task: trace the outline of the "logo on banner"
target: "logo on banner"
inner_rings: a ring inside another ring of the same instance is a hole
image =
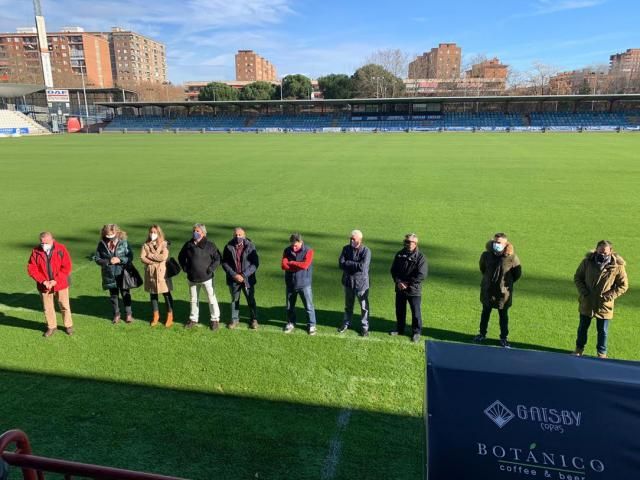
[[[573,410],[521,405],[516,406],[515,413],[500,401],[497,400],[484,410],[485,415],[501,429],[516,417],[520,420],[529,422],[538,423],[543,431],[551,432],[564,433],[567,427],[574,427],[579,428],[582,423],[582,412]]]
[[[515,416],[507,407],[498,400],[492,404],[484,410],[485,415],[490,419],[500,428],[502,428],[514,418]]]
[[[47,101],[50,103],[56,102],[65,103],[69,103],[70,101],[69,90],[47,89],[46,92]]]

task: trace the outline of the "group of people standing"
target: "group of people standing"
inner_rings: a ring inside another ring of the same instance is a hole
[[[159,225],[152,224],[140,252],[140,259],[144,266],[144,289],[149,293],[152,315],[150,324],[155,327],[160,321],[159,294],[163,295],[166,308],[165,327],[173,326],[173,278],[181,269],[186,273],[190,294],[190,314],[185,329],[199,325],[199,293],[204,286],[209,308],[209,324],[212,331],[219,329],[221,316],[214,283],[215,270],[222,264],[231,298],[231,313],[227,328],[234,329],[239,325],[240,297],[245,297],[250,313],[249,329],[257,329],[259,325],[255,296],[256,274],[260,264],[256,247],[241,227],[234,229],[233,236],[221,253],[213,241],[207,237],[206,225],[200,223],[193,225],[191,238],[182,245],[177,261],[169,255],[170,245]],[[624,260],[614,252],[611,242],[603,240],[583,260],[575,273],[574,280],[579,293],[580,320],[574,354],[583,355],[590,323],[595,318],[598,332],[597,351],[599,357],[606,358],[608,325],[613,316],[613,301],[625,292],[628,286]],[[513,246],[504,233],[496,233],[480,256],[479,267],[482,277],[480,293],[482,307],[479,332],[473,339],[478,344],[486,339],[491,311],[498,310],[501,346],[509,348],[509,310],[512,305],[514,285],[522,275],[522,268]],[[40,244],[33,249],[28,264],[28,273],[35,280],[42,299],[47,326],[44,336],[49,337],[58,331],[53,299],[58,301],[66,333],[72,336],[73,326],[68,292],[72,263],[66,247],[55,241],[50,231],[40,234]],[[128,242],[126,233],[115,224],[104,225],[93,259],[101,268],[103,289],[108,291],[114,324],[122,320],[120,305],[122,300],[126,324],[133,321],[131,291],[137,273],[133,264],[133,252]],[[411,340],[418,343],[422,330],[422,285],[428,275],[428,261],[418,246],[419,238],[413,233],[404,236],[403,248],[395,254],[390,271],[395,287],[396,328],[388,334],[395,336],[405,334],[408,303],[411,311]],[[286,334],[294,331],[297,320],[295,306],[299,296],[307,315],[307,333],[314,336],[318,331],[312,288],[314,249],[305,243],[301,234],[293,233],[282,255],[281,267],[284,272],[286,300],[286,324],[283,329]],[[338,265],[341,270],[345,304],[343,322],[338,328],[339,335],[345,333],[353,323],[354,307],[357,299],[360,309],[360,336],[369,336],[369,274],[372,252],[363,242],[362,231],[353,230],[338,259]]]

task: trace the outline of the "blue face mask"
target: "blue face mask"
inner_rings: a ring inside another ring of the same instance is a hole
[[[202,235],[198,232],[193,232],[193,239],[197,241],[201,239],[202,237]]]
[[[499,243],[493,242],[492,247],[493,251],[497,253],[501,253],[504,251],[505,245]]]

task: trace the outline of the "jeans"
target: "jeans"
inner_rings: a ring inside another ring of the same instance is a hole
[[[197,323],[199,319],[199,295],[200,289],[204,286],[206,292],[209,305],[210,315],[210,321],[214,322],[220,320],[220,312],[213,284],[213,279],[210,279],[204,282],[196,283],[189,281],[190,299],[190,306],[191,308],[189,320]]]
[[[252,320],[257,320],[257,307],[255,299],[255,290],[253,286],[249,285],[245,282],[242,283],[232,283],[229,287],[231,298],[231,319],[234,323],[239,321],[240,307],[240,295],[243,293],[250,311],[250,316]]]
[[[130,289],[120,288],[109,288],[110,300],[114,316],[120,314],[119,300],[119,296],[122,297],[125,310],[127,316],[132,315],[132,302],[130,293]]]
[[[500,339],[506,340],[509,334],[508,325],[509,319],[508,315],[508,311],[509,307],[506,307],[502,309],[496,309],[498,310],[500,326]],[[481,316],[479,332],[481,335],[486,336],[487,332],[487,329],[490,317],[492,311],[492,307],[487,306],[483,305]]]
[[[286,301],[287,319],[288,323],[296,324],[295,304],[296,305],[297,296],[300,295],[307,314],[308,322],[310,326],[316,326],[316,316],[313,302],[311,285],[300,289],[295,290],[287,288],[286,293]]]
[[[608,336],[609,320],[596,318],[597,336],[597,343],[596,347],[599,354],[607,354],[607,340]],[[577,333],[576,345],[577,349],[584,349],[587,342],[587,333],[591,324],[592,318],[581,314],[580,317],[580,321]]]
[[[369,289],[362,291],[358,291],[355,289],[348,287],[344,287],[345,297],[345,304],[344,325],[349,326],[352,320],[355,300],[357,297],[361,311],[361,323],[362,329],[368,329],[369,327],[368,321],[369,315]]]
[[[173,312],[173,298],[170,291],[162,294],[164,298],[167,310],[167,312]],[[152,311],[155,312],[159,311],[159,304],[158,300],[159,298],[158,294],[151,293],[150,298],[152,306]]]
[[[421,296],[409,296],[402,291],[397,291],[395,301],[397,326],[396,327],[398,333],[403,334],[406,326],[406,304],[409,303],[412,315],[412,329],[413,333],[421,333],[422,328],[421,305]]]

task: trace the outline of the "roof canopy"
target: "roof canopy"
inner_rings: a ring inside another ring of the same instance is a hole
[[[44,90],[46,88],[44,85],[26,84],[22,84],[0,83],[0,98],[15,98],[19,97],[40,91]]]

